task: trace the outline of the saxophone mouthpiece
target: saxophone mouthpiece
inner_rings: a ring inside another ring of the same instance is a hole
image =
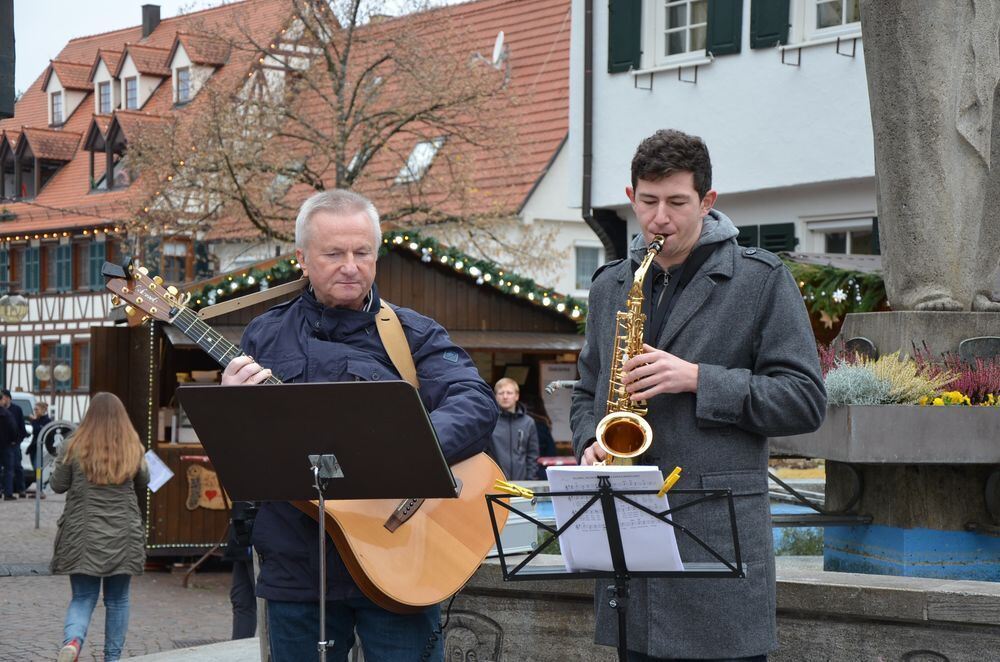
[[[663,247],[664,241],[664,236],[660,235],[655,235],[652,240],[648,247],[649,250],[653,251],[657,254],[661,252]]]

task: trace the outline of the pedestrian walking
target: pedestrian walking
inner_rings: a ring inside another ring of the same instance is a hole
[[[64,643],[57,662],[76,662],[84,643],[92,614],[102,588],[106,612],[104,658],[106,662],[120,660],[128,624],[130,577],[142,574],[145,558],[145,538],[135,489],[145,489],[150,479],[142,445],[122,403],[116,395],[101,392],[95,395],[82,422],[60,451],[49,483],[56,493],[67,492],[65,509],[59,523],[51,569],[52,573],[69,575],[72,594],[64,624]]]

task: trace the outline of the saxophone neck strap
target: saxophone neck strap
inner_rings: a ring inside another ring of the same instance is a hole
[[[376,314],[376,327],[383,345],[391,361],[402,378],[415,388],[419,390],[419,382],[411,351],[402,326],[395,312],[383,298],[380,309]]]

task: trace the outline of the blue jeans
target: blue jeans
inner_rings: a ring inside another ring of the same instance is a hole
[[[130,576],[121,574],[103,578],[103,596],[106,614],[104,652],[105,662],[114,662],[120,659],[128,625]],[[102,578],[83,574],[72,574],[70,578],[72,593],[72,598],[67,610],[64,629],[64,645],[74,639],[78,639],[82,645],[85,639],[90,621],[101,590]]]
[[[419,613],[402,615],[386,611],[364,597],[327,602],[326,619],[326,638],[334,643],[327,656],[330,662],[346,662],[354,641],[355,628],[360,637],[365,659],[380,662],[443,662],[443,636],[439,634],[432,642],[432,636],[439,625],[440,607],[436,605]],[[318,659],[317,642],[319,638],[319,604],[267,600],[270,653],[274,662],[301,662]]]

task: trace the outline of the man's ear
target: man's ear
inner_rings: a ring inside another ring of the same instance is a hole
[[[635,193],[632,187],[627,185],[625,188],[625,192],[627,196],[630,201],[630,203],[635,204]]]
[[[304,260],[304,254],[302,250],[296,247],[295,253],[296,259],[299,264],[300,265],[303,277],[308,277],[307,268],[306,264]]]
[[[701,207],[702,215],[706,214],[713,208],[718,196],[717,192],[713,189],[708,191],[702,200]]]

